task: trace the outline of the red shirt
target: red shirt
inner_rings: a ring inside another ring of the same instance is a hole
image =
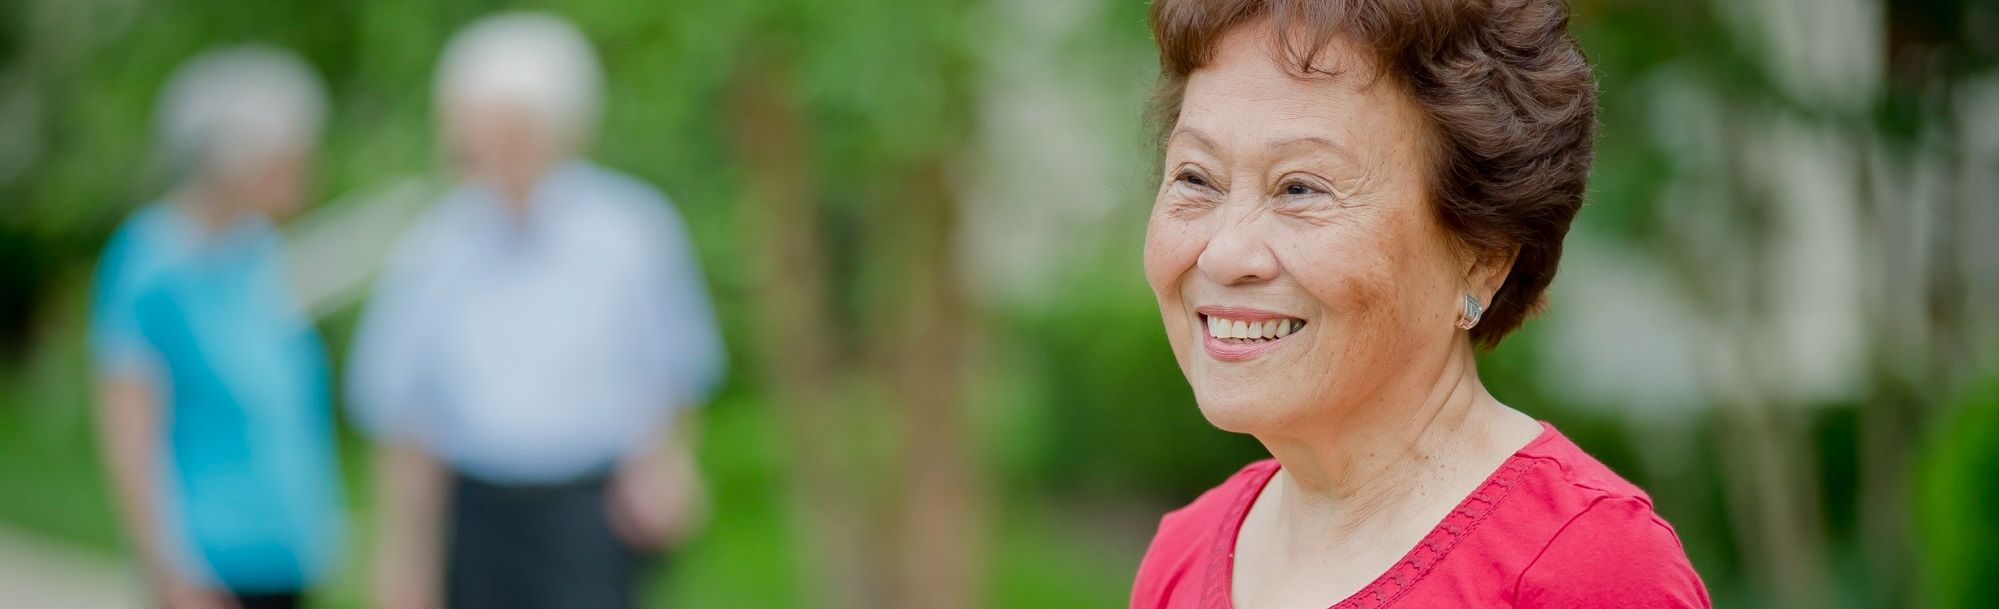
[[[1546,424],[1541,435],[1513,455],[1393,567],[1333,609],[1461,607],[1711,607],[1708,595],[1671,526],[1653,512],[1650,498]],[[1273,459],[1248,466],[1189,505],[1164,517],[1138,571],[1131,604],[1132,609],[1230,609],[1234,543],[1247,510],[1280,467]]]

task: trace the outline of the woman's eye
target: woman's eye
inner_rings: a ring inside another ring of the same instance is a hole
[[[1325,189],[1302,178],[1291,178],[1291,180],[1283,180],[1283,188],[1279,188],[1284,196],[1315,196],[1315,194],[1325,194]]]
[[[1194,186],[1205,188],[1209,187],[1208,181],[1203,177],[1198,174],[1189,172],[1180,175],[1179,180]]]

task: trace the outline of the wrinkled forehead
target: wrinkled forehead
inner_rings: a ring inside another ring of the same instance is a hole
[[[1320,139],[1362,154],[1395,138],[1406,138],[1420,123],[1412,103],[1398,89],[1379,77],[1368,51],[1353,43],[1338,37],[1319,47],[1313,63],[1327,68],[1301,73],[1291,59],[1285,56],[1270,26],[1242,27],[1225,38],[1210,61],[1188,75],[1177,124],[1170,133],[1169,147],[1186,142],[1174,142],[1189,134],[1199,134],[1224,147],[1269,147],[1304,139]]]

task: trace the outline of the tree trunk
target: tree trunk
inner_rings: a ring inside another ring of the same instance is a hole
[[[956,208],[946,175],[949,159],[934,157],[920,163],[887,210],[891,234],[882,236],[891,259],[883,262],[896,272],[899,287],[896,322],[884,335],[891,345],[889,388],[902,422],[901,503],[898,511],[896,597],[899,606],[911,609],[969,609],[979,604],[984,540],[983,509],[985,495],[963,404],[966,346],[972,319],[962,287],[957,281]]]
[[[788,84],[789,74],[776,62],[753,63],[740,77],[731,96],[735,110],[731,134],[745,178],[747,231],[756,241],[754,296],[748,299],[757,306],[754,341],[757,355],[769,372],[776,415],[789,442],[788,505],[799,539],[803,581],[801,602],[838,609],[871,609],[884,606],[881,555],[866,495],[840,440],[842,391],[831,305],[835,297],[825,260],[807,123]]]

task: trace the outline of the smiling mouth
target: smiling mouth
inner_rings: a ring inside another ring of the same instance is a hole
[[[1301,330],[1307,323],[1303,320],[1290,317],[1252,320],[1236,319],[1204,314],[1199,314],[1201,322],[1207,326],[1207,337],[1231,345],[1256,345],[1274,342]]]

